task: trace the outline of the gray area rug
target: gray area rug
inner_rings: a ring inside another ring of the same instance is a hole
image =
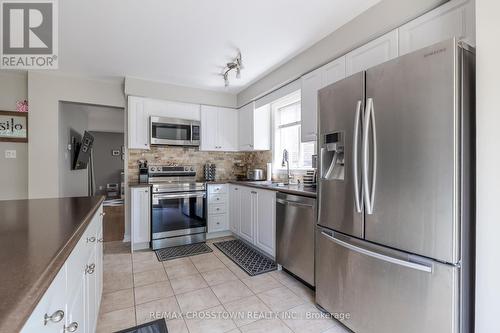
[[[212,250],[209,246],[204,243],[195,243],[197,244],[192,244],[173,247],[156,250],[156,255],[159,261],[163,261],[200,254],[212,252]]]
[[[262,274],[277,269],[275,261],[256,250],[242,241],[240,240],[232,240],[215,243],[213,244],[248,274],[251,276]]]

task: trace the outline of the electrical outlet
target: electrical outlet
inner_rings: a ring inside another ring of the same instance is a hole
[[[10,159],[15,159],[16,157],[16,150],[6,150],[5,153],[5,158]]]

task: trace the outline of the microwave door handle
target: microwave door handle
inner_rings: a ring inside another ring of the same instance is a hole
[[[193,125],[191,122],[190,127],[190,141],[192,144],[193,140]]]

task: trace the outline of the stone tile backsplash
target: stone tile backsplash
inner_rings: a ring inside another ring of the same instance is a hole
[[[181,147],[159,146],[152,146],[150,150],[146,150],[128,149],[128,177],[130,182],[137,182],[138,178],[138,160],[147,160],[149,165],[164,165],[168,164],[191,165],[195,166],[198,180],[203,180],[204,172],[203,168],[206,163],[214,163],[216,166],[216,180],[233,180],[237,179],[238,175],[245,175],[248,168],[260,168],[266,170],[266,164],[272,160],[272,151],[248,152],[209,152],[201,151],[196,147]]]

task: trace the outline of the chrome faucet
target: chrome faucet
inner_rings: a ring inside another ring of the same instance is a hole
[[[283,167],[285,167],[285,163],[286,163],[287,171],[287,180],[286,184],[289,184],[290,180],[290,174],[289,165],[288,152],[285,148],[283,151],[282,166]]]

